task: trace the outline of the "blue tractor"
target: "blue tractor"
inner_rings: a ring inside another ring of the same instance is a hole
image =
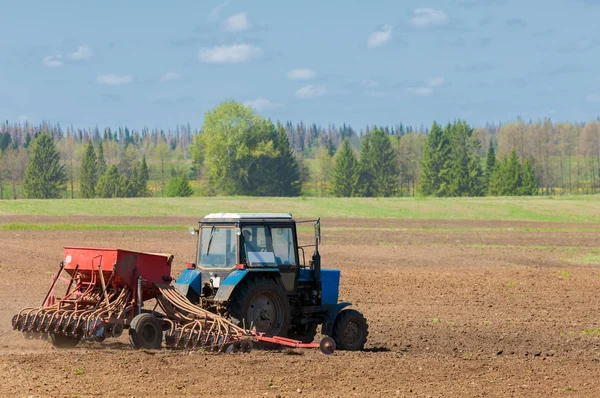
[[[368,333],[368,325],[363,315],[356,310],[345,308],[352,304],[348,302],[338,303],[340,270],[322,268],[319,251],[320,235],[320,220],[298,221],[298,223],[314,223],[315,238],[314,244],[298,246],[296,222],[290,214],[255,214],[213,213],[200,220],[198,228],[191,228],[190,232],[198,237],[195,262],[187,264],[185,270],[176,280],[175,287],[192,302],[206,309],[227,317],[237,324],[247,329],[255,328],[257,332],[269,336],[289,337],[306,343],[312,342],[320,324],[322,334],[333,338],[339,350],[362,350],[366,342]],[[311,258],[306,265],[305,250],[308,246],[315,249]]]

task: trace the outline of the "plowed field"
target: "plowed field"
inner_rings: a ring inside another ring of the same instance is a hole
[[[113,247],[142,251],[174,253],[174,275],[178,274],[194,254],[194,240],[186,231],[160,230],[0,230],[0,396],[204,396],[434,396],[600,396],[600,228],[595,224],[443,220],[323,219],[323,265],[342,270],[340,300],[352,301],[368,320],[371,329],[365,352],[341,352],[328,356],[309,350],[253,351],[247,354],[214,354],[173,351],[133,351],[124,337],[99,343],[83,343],[71,350],[57,350],[44,340],[30,340],[10,328],[11,317],[22,307],[40,304],[46,292],[51,274],[57,269],[65,245]],[[194,225],[195,218],[33,217],[1,216],[0,223],[44,223]],[[309,243],[311,231],[302,229],[301,239]]]

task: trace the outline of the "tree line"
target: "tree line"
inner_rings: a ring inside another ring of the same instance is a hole
[[[207,112],[203,126],[195,131],[188,125],[179,126],[174,130],[128,129],[76,129],[55,124],[0,123],[0,198],[39,197],[127,197],[150,196],[229,195],[292,196],[301,195],[362,196],[453,196],[520,195],[563,193],[596,193],[600,180],[600,122],[578,123],[553,123],[549,120],[490,124],[476,128],[461,120],[442,126],[435,123],[430,127],[396,126],[371,126],[358,130],[346,124],[338,127],[272,122],[233,100],[222,104]],[[51,171],[56,175],[47,191],[39,183]]]

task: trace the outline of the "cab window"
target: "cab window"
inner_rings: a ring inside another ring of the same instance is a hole
[[[278,265],[296,265],[294,248],[293,243],[293,236],[292,229],[288,227],[283,228],[272,228],[271,230],[273,247],[276,259]]]

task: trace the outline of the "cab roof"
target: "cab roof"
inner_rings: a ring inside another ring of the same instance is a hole
[[[284,220],[288,221],[293,219],[291,213],[210,213],[203,218],[200,222],[230,222],[247,221],[270,220]]]

